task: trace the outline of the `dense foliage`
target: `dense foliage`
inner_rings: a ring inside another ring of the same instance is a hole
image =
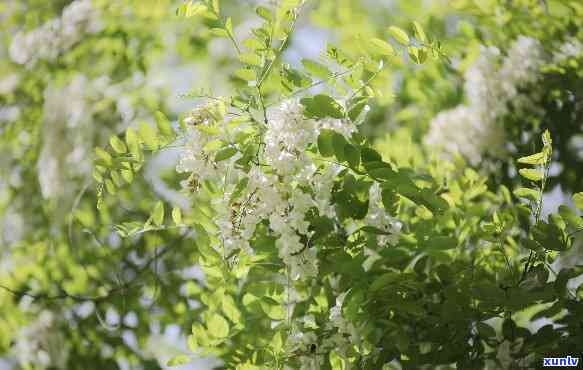
[[[189,364],[200,357],[209,357],[208,366],[229,369],[509,369],[540,366],[543,357],[581,356],[583,349],[582,220],[583,200],[583,6],[578,0],[458,0],[450,2],[348,0],[235,2],[231,1],[57,1],[27,0],[1,4],[2,40],[0,67],[0,254],[0,351],[14,367],[26,369],[152,369]],[[190,91],[173,91],[172,79],[191,79]],[[322,50],[308,51],[321,42]]]

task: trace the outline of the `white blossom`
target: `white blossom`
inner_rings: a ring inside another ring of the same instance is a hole
[[[541,74],[537,72],[544,61],[543,48],[537,40],[521,35],[512,45],[507,56],[502,56],[498,48],[492,47],[482,47],[480,55],[464,74],[464,91],[467,102],[450,110],[444,111],[436,115],[430,123],[430,128],[425,140],[427,144],[439,150],[447,156],[459,154],[465,157],[473,165],[477,165],[485,154],[499,158],[505,151],[505,138],[504,129],[499,121],[508,111],[509,104],[513,105],[514,109],[520,109],[528,106],[530,101],[518,94],[519,89],[536,82]]]
[[[19,64],[28,64],[32,65],[38,60],[44,60],[51,61],[55,59],[62,53],[76,44],[87,34],[93,34],[99,32],[102,28],[102,24],[99,10],[93,6],[91,0],[78,0],[65,7],[60,17],[48,21],[38,28],[25,33],[21,31],[15,35],[10,46],[9,52],[12,60]]]
[[[91,167],[91,162],[89,154],[91,143],[89,138],[92,131],[89,123],[91,109],[86,98],[89,83],[86,77],[82,75],[76,75],[68,85],[61,87],[50,85],[45,91],[43,114],[43,144],[37,164],[38,170],[38,177],[43,197],[49,198],[61,195],[65,189],[66,180],[72,174],[87,173]]]
[[[382,204],[381,188],[378,182],[376,182],[369,188],[369,208],[364,222],[368,225],[373,226],[381,230],[390,234],[391,235],[380,235],[376,237],[380,245],[388,244],[395,246],[398,242],[402,225],[399,221],[389,215]]]
[[[40,369],[46,369],[50,367],[57,368],[65,368],[68,357],[68,350],[64,337],[58,330],[57,325],[58,323],[53,313],[45,310],[40,313],[37,319],[21,329],[19,334],[16,337],[16,341],[12,349],[20,364]]]
[[[583,42],[576,38],[570,38],[560,45],[555,53],[553,53],[553,60],[555,63],[559,63],[571,58],[575,58],[581,56],[583,53]]]

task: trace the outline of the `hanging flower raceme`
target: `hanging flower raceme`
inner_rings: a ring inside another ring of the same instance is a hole
[[[537,40],[521,35],[512,45],[506,56],[502,56],[499,49],[494,47],[482,47],[480,55],[477,59],[464,73],[464,92],[468,103],[440,113],[430,122],[430,128],[425,140],[427,144],[437,149],[447,157],[457,154],[462,155],[474,165],[479,164],[484,154],[499,158],[505,151],[506,139],[503,128],[499,120],[507,114],[511,103],[514,109],[522,109],[528,107],[529,99],[519,99],[518,90],[535,82],[540,78],[539,70],[544,60],[543,48]]]
[[[327,118],[319,119],[306,117],[305,108],[298,99],[288,100],[268,110],[265,124],[257,122],[240,125],[233,125],[226,100],[216,99],[195,109],[184,118],[185,132],[185,146],[177,170],[191,175],[183,184],[193,190],[204,181],[211,181],[219,188],[225,189],[225,193],[211,203],[217,214],[214,219],[218,229],[216,250],[227,256],[242,250],[251,255],[255,254],[251,243],[259,224],[266,225],[274,237],[278,255],[287,267],[291,280],[308,279],[316,276],[318,272],[318,253],[310,241],[313,235],[308,215],[314,209],[321,217],[337,218],[332,195],[334,184],[343,167],[333,163],[320,161],[310,150],[316,143],[319,135],[324,129],[335,132],[348,139],[357,129],[355,125],[346,119]],[[399,237],[401,224],[386,213],[381,204],[379,184],[371,188],[369,214],[364,221],[367,225],[376,227],[386,234],[378,237],[380,243],[394,245]],[[246,172],[239,161],[248,150],[233,143],[233,138],[246,131],[248,136],[260,138],[261,142],[253,147],[251,166]],[[238,200],[231,199],[238,183],[245,181],[245,190],[237,195]],[[229,155],[224,159],[220,156],[227,151]]]

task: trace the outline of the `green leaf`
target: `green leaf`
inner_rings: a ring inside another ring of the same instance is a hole
[[[235,303],[234,299],[230,296],[225,296],[222,300],[222,307],[223,311],[228,318],[234,323],[237,324],[241,322],[241,314]]]
[[[234,72],[234,76],[246,81],[253,81],[257,79],[256,74],[253,70],[245,68],[240,68],[242,69],[239,69]]]
[[[419,22],[415,21],[413,21],[413,25],[416,39],[420,42],[424,44],[426,44],[428,40],[423,28]]]
[[[563,238],[563,233],[561,229],[556,225],[552,223],[548,223],[541,221],[531,228],[533,237],[542,247],[548,250],[553,250],[560,251],[564,250],[568,247]]]
[[[332,143],[332,139],[334,131],[327,129],[322,129],[317,139],[318,149],[321,155],[325,157],[331,157],[334,153],[334,148]]]
[[[163,224],[164,220],[164,206],[163,202],[159,201],[156,204],[152,213],[152,220],[156,226],[160,226]]]
[[[539,170],[533,169],[520,169],[519,172],[520,175],[529,180],[537,182],[537,181],[541,181],[543,178],[543,172]]]
[[[249,38],[243,41],[243,45],[248,49],[253,50],[262,50],[266,48],[266,46],[261,42],[255,38]]]
[[[552,145],[552,139],[549,130],[547,130],[549,129],[545,130],[542,136],[543,145],[546,147],[551,147]]]
[[[446,236],[435,236],[428,239],[429,240],[423,244],[427,249],[436,250],[444,250],[453,249],[457,247],[457,241],[455,238]]]
[[[564,205],[560,205],[558,210],[560,215],[567,224],[572,228],[576,230],[577,229],[583,228],[583,219],[577,215],[577,213],[572,209]]]
[[[228,17],[225,22],[225,28],[230,35],[233,35],[233,28],[232,21],[231,17]]]
[[[258,6],[256,9],[256,14],[268,22],[272,22],[273,18],[271,11],[267,8],[262,6]]]
[[[215,157],[215,161],[218,162],[228,159],[235,155],[238,151],[235,147],[228,147],[218,152]]]
[[[339,119],[345,116],[343,107],[335,100],[329,96],[322,94],[314,96],[314,101],[322,110],[326,115],[330,117]]]
[[[212,8],[215,13],[219,14],[220,12],[220,1],[218,0],[212,0]]]
[[[229,325],[226,319],[221,315],[216,313],[210,317],[207,323],[208,331],[209,329],[209,334],[217,338],[224,338],[228,337],[229,333]]]
[[[525,188],[521,187],[523,188],[518,188],[513,191],[514,194],[518,197],[529,199],[535,201],[539,200],[539,192],[533,189]]]
[[[240,61],[246,64],[256,66],[262,66],[262,58],[257,55],[253,53],[243,53],[239,55],[239,57]]]
[[[375,150],[368,147],[363,146],[361,149],[361,159],[363,163],[372,162],[381,162],[382,158],[380,154],[376,151]]]
[[[321,64],[316,62],[309,59],[302,59],[302,63],[305,68],[309,72],[313,75],[322,79],[324,79],[328,78],[331,74],[331,73],[327,67]]]
[[[410,42],[409,38],[406,32],[400,28],[395,26],[388,27],[388,31],[395,40],[401,44],[405,46],[408,46]]]
[[[306,108],[305,113],[309,118],[321,118],[330,117],[339,119],[344,117],[345,115],[343,107],[331,97],[323,94],[319,94],[311,98],[305,98],[301,99],[301,103]]]
[[[208,10],[207,6],[200,2],[191,2],[193,1],[189,2],[188,7],[186,13],[186,17],[191,17],[203,14],[205,14]]]
[[[390,56],[395,54],[394,49],[389,43],[381,39],[377,38],[373,38],[369,41],[374,48],[374,50],[377,54],[386,56]]]
[[[284,320],[286,317],[286,311],[282,305],[272,300],[265,298],[263,298],[260,303],[261,307],[264,312],[270,319],[275,320]]]
[[[540,153],[533,154],[528,156],[522,157],[518,159],[518,163],[524,164],[537,165],[541,165],[545,163],[545,156],[543,152],[538,152]]]
[[[181,209],[177,206],[173,208],[172,213],[172,218],[175,224],[178,225],[182,225],[182,213]]]
[[[166,116],[161,111],[157,111],[155,114],[156,123],[159,131],[165,136],[169,137],[174,135],[174,131],[173,130],[170,122]]]
[[[125,137],[125,141],[129,150],[135,157],[139,157],[140,153],[140,142],[138,136],[132,128],[128,128],[126,131]]]
[[[149,147],[149,149],[154,150],[158,148],[158,141],[155,129],[146,122],[142,122],[139,127],[138,131],[141,138],[145,145]]]
[[[332,144],[334,151],[334,153],[336,157],[339,162],[343,162],[346,160],[345,147],[349,145],[347,141],[344,136],[336,132],[334,132],[332,136]]]
[[[96,147],[95,150],[96,155],[107,165],[110,166],[112,165],[112,156],[107,152],[99,147]]]
[[[122,178],[129,184],[133,182],[134,176],[132,171],[130,170],[125,169],[120,171]]]
[[[583,210],[583,192],[578,192],[580,193],[575,193],[572,197],[572,199],[576,208],[580,209],[578,210]]]
[[[348,117],[354,122],[357,120],[363,111],[367,106],[369,98],[367,97],[361,97],[363,98],[358,98],[358,99],[351,107],[348,112]]]
[[[191,361],[190,357],[186,355],[179,355],[171,359],[167,362],[167,366],[173,367],[175,366],[179,366],[187,364],[189,364]]]
[[[347,161],[352,168],[356,168],[359,166],[360,162],[360,151],[358,147],[348,144],[344,146],[344,153]]]
[[[117,193],[117,190],[112,180],[110,179],[106,179],[105,182],[105,187],[109,194],[114,195]]]
[[[119,154],[123,154],[127,152],[127,148],[124,142],[116,136],[111,136],[110,139],[110,144],[114,151]]]
[[[336,351],[331,351],[329,355],[329,359],[331,368],[331,370],[346,370],[346,363],[344,359],[338,355]]]
[[[100,183],[104,181],[103,175],[97,168],[101,166],[96,166],[93,171],[92,173],[93,177],[94,178],[96,182]]]

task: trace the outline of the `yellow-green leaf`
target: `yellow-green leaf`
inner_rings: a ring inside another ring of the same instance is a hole
[[[309,59],[302,59],[302,61],[301,62],[306,69],[308,71],[313,75],[320,78],[324,79],[328,77],[331,73],[327,67],[317,62],[313,61]]]
[[[410,42],[409,38],[406,32],[400,28],[395,26],[388,27],[388,31],[395,40],[401,44],[405,46],[408,46]]]
[[[258,6],[256,9],[256,13],[262,18],[267,21],[270,22],[274,19],[273,18],[271,11],[267,8],[262,6]]]
[[[231,17],[228,17],[226,20],[225,24],[225,28],[230,35],[233,35],[233,30],[232,21]]]
[[[243,80],[248,81],[252,81],[256,80],[256,75],[254,71],[250,69],[243,68],[236,70],[234,73],[235,76]]]
[[[181,225],[182,223],[182,213],[180,208],[176,206],[176,207],[173,208],[172,213],[172,218],[175,224],[177,225]]]
[[[232,322],[236,324],[240,322],[241,320],[241,315],[239,309],[238,309],[234,300],[231,296],[225,296],[222,300],[222,307],[223,311],[225,314]]]
[[[283,320],[286,318],[286,314],[285,310],[283,306],[278,304],[272,304],[263,300],[260,303],[263,310],[267,316],[273,320]]]
[[[266,46],[258,40],[255,38],[249,38],[243,41],[243,45],[248,49],[253,50],[261,50],[266,48]]]
[[[112,158],[110,154],[104,150],[99,147],[96,147],[95,150],[96,155],[106,163],[104,164],[111,165],[112,163]]]
[[[214,314],[208,321],[207,326],[209,330],[209,334],[217,338],[226,338],[229,334],[229,325],[227,321],[224,317],[219,314]]]
[[[241,53],[239,57],[240,61],[244,63],[249,65],[260,66],[262,65],[262,59],[257,55],[253,53]]]
[[[164,136],[173,136],[174,132],[172,128],[171,124],[168,118],[161,111],[157,111],[155,114],[156,123],[159,130]]]
[[[210,31],[214,36],[221,37],[228,37],[228,33],[225,29],[221,28],[211,28]]]
[[[518,197],[525,198],[530,200],[537,201],[539,197],[539,192],[533,189],[525,188],[518,188],[513,191],[513,193]]]
[[[153,150],[157,149],[158,145],[158,142],[156,134],[156,130],[146,122],[142,122],[139,127],[139,134],[142,140],[149,148]]]
[[[547,130],[549,129],[545,130],[542,136],[542,140],[545,147],[549,147],[552,146],[552,139],[549,130]]]
[[[235,155],[238,151],[236,148],[232,147],[228,147],[218,152],[215,157],[215,161],[217,162],[228,159]]]
[[[163,224],[164,220],[164,206],[163,202],[159,201],[156,204],[152,213],[152,219],[153,223],[157,226],[161,226]]]
[[[134,155],[137,156],[139,152],[139,139],[136,133],[132,128],[128,128],[126,131],[125,140],[130,152]]]
[[[110,144],[114,151],[120,154],[126,153],[127,149],[127,148],[124,142],[116,136],[111,136],[110,139]]]
[[[424,44],[427,43],[427,38],[423,28],[419,22],[415,21],[413,21],[413,25],[416,39],[420,42]]]
[[[583,192],[578,192],[580,193],[575,193],[572,198],[574,203],[574,204],[578,209],[583,210]]]
[[[539,152],[528,156],[522,157],[518,159],[518,163],[525,164],[535,165],[539,165],[544,164],[545,160],[545,156],[543,152]]]
[[[374,48],[374,51],[380,55],[391,56],[389,55],[394,55],[394,48],[387,42],[378,38],[371,38],[370,42]]]
[[[519,174],[525,178],[530,180],[533,181],[541,181],[543,178],[543,172],[539,170],[533,169],[519,169]]]

